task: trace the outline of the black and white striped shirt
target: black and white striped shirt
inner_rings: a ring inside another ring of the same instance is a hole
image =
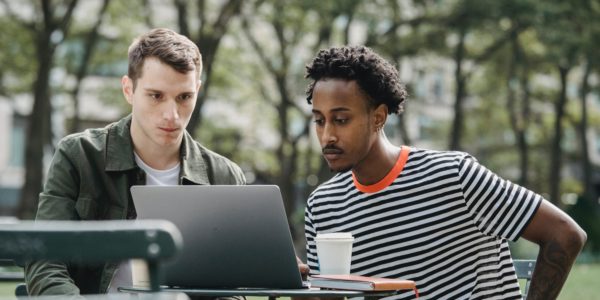
[[[309,197],[305,214],[305,227],[307,242],[307,258],[312,274],[318,274],[318,262],[314,238],[317,233],[340,232],[351,232],[355,239],[353,245],[351,274],[415,280],[421,299],[521,299],[520,292],[508,246],[507,240],[517,240],[534,215],[542,200],[541,196],[499,177],[489,170],[478,164],[474,158],[463,152],[443,152],[403,147],[404,162],[401,153],[397,167],[389,173],[397,172],[389,183],[374,191],[354,181],[351,171],[338,174],[315,190]],[[416,296],[411,290],[388,299],[412,299]]]

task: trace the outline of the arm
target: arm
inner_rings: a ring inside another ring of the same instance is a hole
[[[466,156],[459,164],[459,174],[468,209],[470,209],[478,228],[485,234],[502,238],[508,240],[516,241],[520,236],[539,245],[540,249],[528,295],[530,299],[553,299],[557,297],[576,257],[581,250],[586,239],[586,234],[569,216],[539,195],[502,178],[479,164],[472,157]],[[504,222],[510,222],[511,226],[505,226]],[[479,208],[486,208],[484,214]],[[497,218],[500,214],[504,219]]]
[[[559,294],[571,268],[577,256],[583,247],[587,238],[586,233],[565,213],[544,199],[530,223],[525,229],[522,236],[526,239],[539,245],[540,248],[534,272],[528,294],[528,299],[556,299]]]
[[[72,220],[76,219],[75,204],[77,197],[79,180],[75,167],[63,148],[59,145],[52,161],[44,189],[40,196],[38,210],[35,220]],[[35,261],[26,264],[25,269],[25,279],[27,286],[28,294],[33,295],[78,295],[80,291],[70,276],[65,263],[54,261]]]
[[[32,296],[37,295],[79,295],[80,291],[71,278],[64,263],[47,261],[36,261],[28,264],[25,267],[25,278],[28,294]]]

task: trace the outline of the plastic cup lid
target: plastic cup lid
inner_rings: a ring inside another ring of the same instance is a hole
[[[318,233],[315,239],[318,240],[322,239],[325,240],[352,240],[354,239],[351,233],[349,232],[337,232],[333,233]]]

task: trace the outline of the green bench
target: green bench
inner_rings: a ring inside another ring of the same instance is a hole
[[[24,279],[24,275],[21,267],[16,265],[12,259],[0,259],[0,282],[22,282]]]
[[[33,260],[56,260],[69,261],[77,263],[88,263],[112,261],[121,261],[127,259],[143,259],[147,262],[151,291],[159,291],[162,274],[160,268],[160,262],[175,256],[182,249],[182,237],[178,229],[170,222],[162,220],[152,220],[120,221],[25,221],[0,226],[0,258],[5,261],[14,260],[20,265]]]
[[[514,265],[516,273],[518,279],[525,279],[525,286],[522,294],[524,299],[527,297],[528,291],[531,279],[535,268],[536,262],[535,260],[513,260]]]

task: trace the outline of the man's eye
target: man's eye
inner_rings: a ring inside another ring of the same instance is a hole
[[[188,94],[184,94],[186,95],[180,95],[179,98],[180,101],[187,101],[191,99],[192,97],[192,95]]]
[[[161,98],[161,94],[157,93],[153,93],[149,94],[149,97],[155,100],[159,100]]]
[[[349,121],[348,120],[347,118],[339,118],[335,119],[335,122],[339,124],[345,124]]]
[[[316,119],[314,120],[315,124],[320,126],[324,124],[324,120],[322,119]]]

